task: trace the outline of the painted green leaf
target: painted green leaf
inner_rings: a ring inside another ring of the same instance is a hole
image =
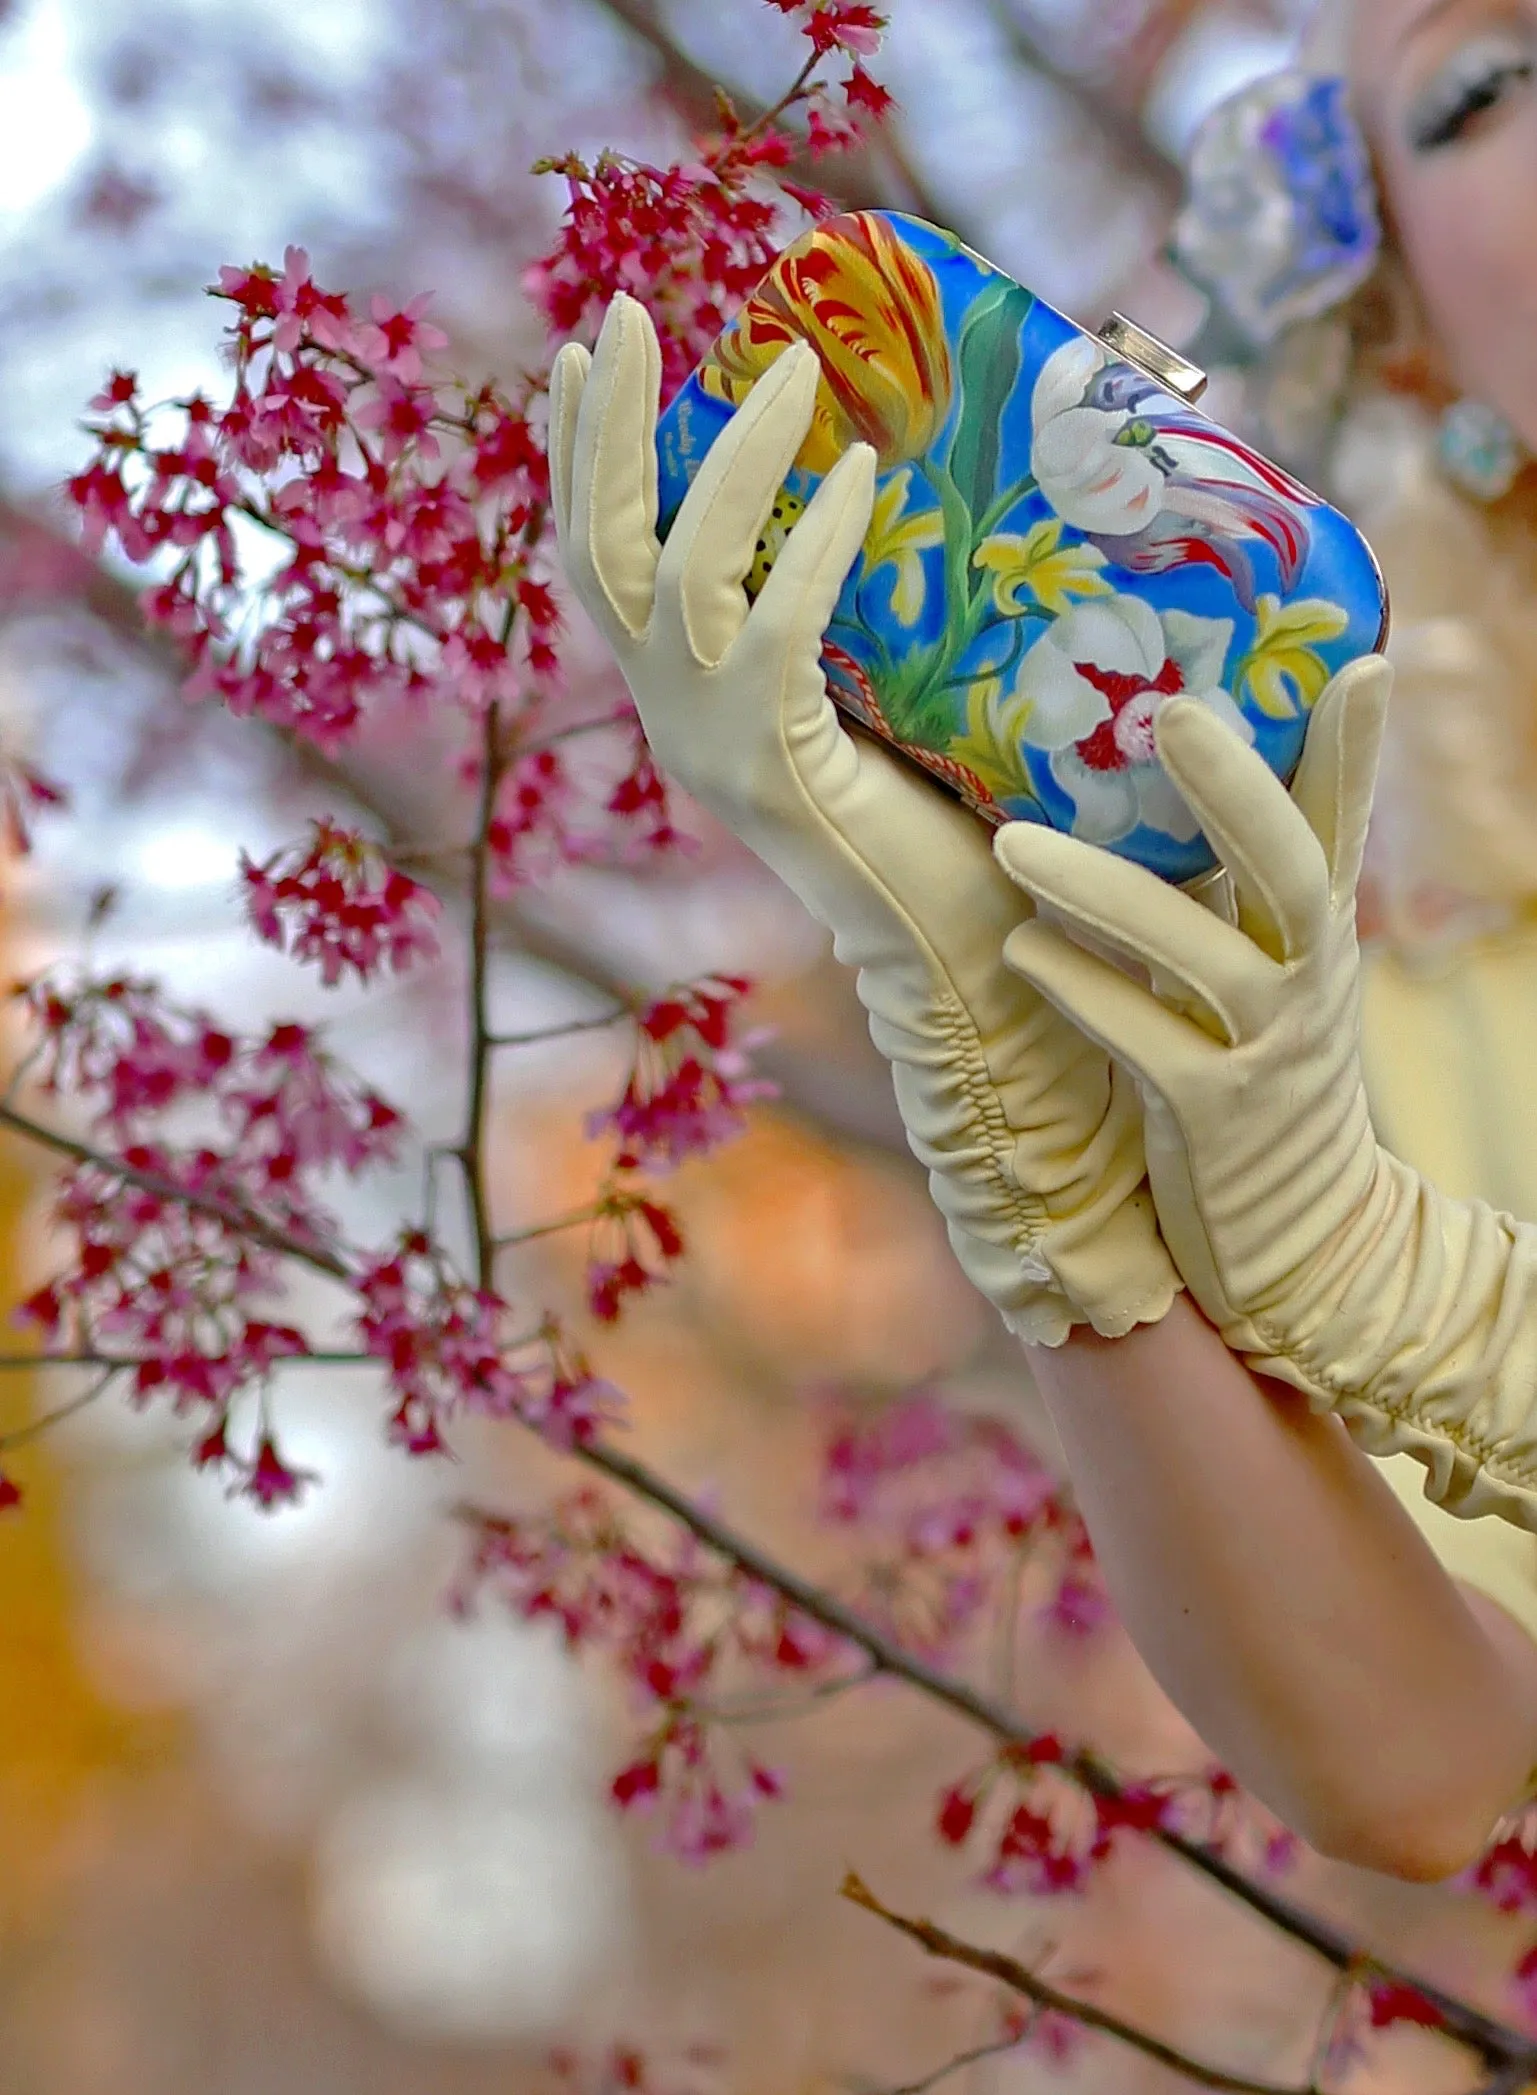
[[[997,491],[1001,420],[1019,376],[1022,362],[1021,330],[1033,306],[1033,294],[1014,284],[999,280],[984,290],[969,310],[962,327],[957,356],[960,405],[948,463],[949,473],[974,519],[982,517]]]

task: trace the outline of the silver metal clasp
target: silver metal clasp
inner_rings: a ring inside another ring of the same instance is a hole
[[[1114,312],[1099,330],[1099,340],[1121,357],[1137,366],[1158,384],[1192,405],[1200,399],[1208,384],[1207,373],[1124,315]]]

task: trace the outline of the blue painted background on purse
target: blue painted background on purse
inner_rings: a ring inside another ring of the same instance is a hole
[[[881,452],[875,517],[830,626],[824,661],[839,705],[952,785],[987,819],[1031,818],[1086,837],[1177,880],[1209,870],[1213,857],[1152,753],[1152,720],[1164,698],[1183,691],[1215,707],[1288,779],[1301,755],[1308,711],[1331,674],[1378,643],[1385,614],[1379,576],[1366,544],[1347,520],[940,230],[895,214],[859,213],[828,221],[793,245],[664,415],[657,435],[664,537],[700,463],[751,385],[795,333],[808,337],[824,359],[817,425],[786,486],[748,585],[754,592],[832,459],[859,436]]]

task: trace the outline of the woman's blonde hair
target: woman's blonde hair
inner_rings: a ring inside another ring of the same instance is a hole
[[[1528,471],[1504,500],[1484,508],[1455,492],[1437,466],[1437,423],[1451,395],[1438,375],[1411,277],[1390,236],[1379,270],[1343,311],[1273,357],[1256,402],[1270,438],[1294,453],[1310,449],[1330,492],[1365,529],[1384,567],[1393,609],[1392,655],[1397,671],[1369,868],[1382,931],[1409,950],[1433,949],[1448,932],[1537,907],[1537,474]],[[1306,44],[1309,63],[1334,72],[1348,67],[1351,0],[1322,0]]]

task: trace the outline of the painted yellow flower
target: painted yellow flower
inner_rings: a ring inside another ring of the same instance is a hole
[[[944,543],[943,518],[938,510],[903,514],[912,476],[906,469],[881,485],[877,492],[864,545],[866,571],[871,573],[888,564],[896,566],[897,574],[892,594],[892,613],[903,626],[912,627],[923,610],[925,583],[921,552]]]
[[[1029,697],[1021,693],[1017,684],[1006,694],[1001,676],[989,676],[972,683],[966,693],[966,724],[963,732],[948,745],[948,755],[975,773],[996,801],[1034,796],[1021,746],[1031,707]]]
[[[1025,534],[1001,533],[988,538],[974,554],[974,565],[992,573],[994,604],[1001,614],[1010,617],[1036,605],[1058,617],[1067,613],[1074,598],[1087,598],[1111,593],[1102,573],[1107,561],[1098,548],[1081,541],[1062,548],[1063,523],[1054,517],[1036,524]]]
[[[1270,718],[1294,719],[1299,710],[1311,710],[1329,681],[1331,671],[1318,647],[1339,638],[1349,625],[1348,613],[1341,607],[1325,599],[1303,599],[1284,606],[1278,596],[1266,594],[1258,599],[1256,640],[1241,662],[1234,681],[1237,689],[1246,685],[1255,704]]]
[[[826,220],[787,249],[708,355],[698,377],[706,392],[735,406],[794,340],[807,339],[818,352],[823,371],[813,423],[796,463],[808,472],[824,474],[854,441],[869,441],[883,470],[923,456],[933,445],[949,413],[953,379],[938,282],[928,264],[876,213],[851,213]]]

